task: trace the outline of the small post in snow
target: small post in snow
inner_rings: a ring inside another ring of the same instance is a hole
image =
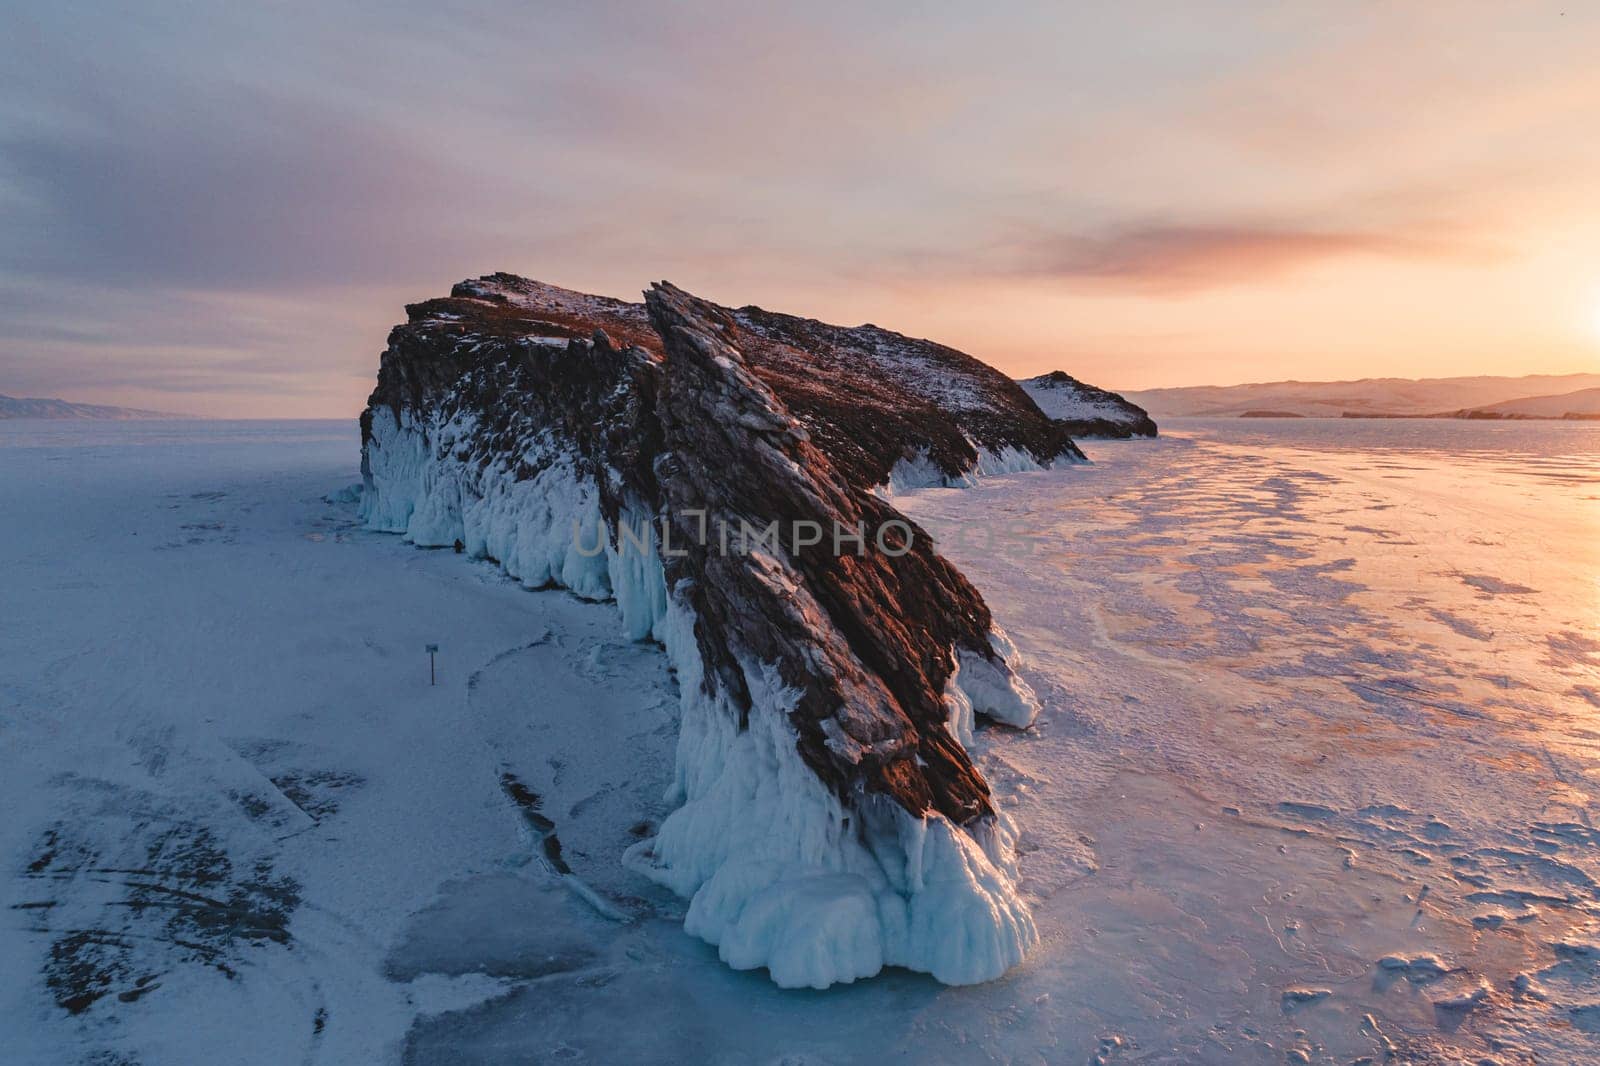
[[[425,649],[430,658],[430,686],[435,685],[435,678],[434,657],[440,647],[435,643],[429,643],[425,645]]]

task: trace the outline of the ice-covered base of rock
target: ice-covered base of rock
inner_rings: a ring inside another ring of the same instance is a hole
[[[692,901],[684,928],[719,948],[722,959],[737,969],[765,968],[779,986],[821,988],[869,977],[890,965],[927,972],[949,985],[993,980],[1021,961],[1038,938],[1027,905],[1016,892],[1012,834],[1001,824],[979,823],[969,831],[936,814],[918,819],[891,802],[864,801],[860,814],[849,813],[800,758],[787,717],[794,701],[772,670],[758,663],[741,664],[752,699],[748,728],[740,730],[738,711],[706,693],[692,614],[668,591],[644,513],[627,513],[615,534],[604,527],[595,487],[577,474],[572,459],[553,446],[537,457],[538,474],[517,482],[499,459],[483,467],[456,459],[459,442],[474,428],[464,415],[419,426],[411,414],[374,413],[361,512],[370,530],[400,533],[419,546],[441,547],[461,541],[470,555],[496,560],[512,577],[533,588],[558,585],[589,599],[615,598],[627,636],[661,640],[676,673],[681,696],[677,769],[671,800],[680,804],[654,835],[627,852],[628,865]],[[947,696],[956,739],[970,744],[974,712],[1020,728],[1032,722],[1039,704],[1023,680],[996,663],[962,650]],[[974,477],[1039,468],[1028,455],[1010,448],[1002,455],[982,453]],[[1001,663],[1016,650],[997,632],[992,643]]]
[[[653,839],[636,844],[625,857],[629,866],[691,899],[685,930],[719,947],[722,959],[739,970],[765,967],[780,987],[824,987],[875,975],[887,964],[928,972],[947,984],[967,984],[994,979],[1021,960],[1037,938],[1028,908],[1017,894],[1010,836],[995,826],[978,838],[936,814],[919,820],[886,800],[856,816],[866,821],[858,826],[800,759],[786,713],[792,697],[768,670],[747,668],[754,702],[749,729],[738,730],[736,712],[701,691],[699,662],[688,612],[674,604],[660,632],[684,695],[673,799],[681,802]]]
[[[964,473],[952,475],[942,470],[923,451],[912,457],[899,460],[891,470],[888,482],[876,487],[879,494],[886,497],[930,487],[971,487],[983,478],[1013,473],[1037,471],[1044,468],[1033,456],[1018,448],[1006,447],[996,451],[974,445],[978,457],[972,468]],[[1055,462],[1071,462],[1063,457]]]
[[[548,463],[531,479],[515,480],[500,459],[483,468],[446,458],[472,431],[471,417],[463,414],[447,422],[420,427],[408,411],[398,421],[389,409],[378,409],[373,418],[366,491],[362,496],[361,515],[369,530],[398,533],[420,547],[449,547],[459,540],[472,556],[495,559],[510,575],[532,589],[557,584],[587,599],[606,599],[612,594],[607,534],[603,531],[599,503],[593,486],[577,476],[571,458],[550,445],[544,455],[528,456]]]

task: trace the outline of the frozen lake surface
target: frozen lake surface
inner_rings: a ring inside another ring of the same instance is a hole
[[[952,989],[904,971],[822,993],[778,991],[761,973],[733,973],[680,929],[682,904],[616,864],[619,853],[662,816],[676,727],[673,681],[656,649],[621,640],[613,607],[519,588],[489,565],[359,530],[348,493],[360,460],[354,423],[0,423],[0,527],[7,553],[0,635],[0,1046],[24,1063],[1018,1062],[1022,1063],[1600,1062],[1600,833],[1593,816],[1600,714],[1600,427],[1559,423],[1177,421],[1160,441],[1088,442],[1092,465],[898,497],[896,503],[937,532],[1020,647],[1046,711],[1034,731],[980,733],[979,762],[1023,830],[1023,877],[1044,941],[1027,963],[992,985]],[[440,643],[438,685],[428,686],[428,642]]]

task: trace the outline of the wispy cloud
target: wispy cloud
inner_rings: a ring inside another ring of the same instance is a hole
[[[836,0],[780,8],[711,0],[652,7],[614,3],[449,5],[421,0],[162,5],[20,0],[0,37],[0,389],[67,392],[92,385],[233,391],[298,412],[344,413],[360,406],[386,329],[404,304],[487,269],[515,270],[622,297],[662,275],[726,300],[763,302],[841,321],[868,318],[1005,357],[1133,349],[1130,320],[1154,353],[1236,352],[1286,300],[1331,278],[1381,280],[1394,262],[1434,278],[1456,309],[1493,303],[1460,295],[1455,268],[1492,254],[1569,245],[1582,257],[1600,149],[1586,128],[1596,82],[1591,45],[1600,15],[1551,15],[1535,6],[1453,5],[1447,13],[1380,5],[1335,14],[1173,2],[1158,12],[1024,0],[1000,18],[971,5],[868,6]],[[1202,305],[1249,296],[1264,309],[1241,338],[1232,306],[1208,321]],[[1522,278],[1500,284],[1503,308],[1542,288]],[[1193,294],[1185,308],[1140,306],[1139,299]],[[1012,310],[998,330],[990,316],[996,298]],[[1150,340],[1156,327],[1195,339]],[[1435,347],[1459,350],[1465,327]]]
[[[1107,233],[1084,236],[1030,236],[1002,244],[997,251],[1003,270],[1027,276],[1107,283],[1152,291],[1187,292],[1222,286],[1271,281],[1289,273],[1335,259],[1374,257],[1410,259],[1481,255],[1483,251],[1453,237],[1374,230],[1239,224],[1140,224],[1121,227]]]

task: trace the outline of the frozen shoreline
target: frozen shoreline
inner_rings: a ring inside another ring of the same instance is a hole
[[[968,1050],[973,1061],[1281,1062],[1298,1049],[1311,1061],[1350,1062],[1392,1043],[1413,1061],[1582,1061],[1600,1028],[1589,724],[1598,650],[1584,641],[1595,569],[1593,487],[1499,461],[1319,450],[1289,441],[1184,439],[1093,445],[1095,465],[896,497],[918,519],[1034,522],[1059,548],[1025,563],[949,548],[1023,650],[1046,713],[1029,735],[977,732],[982,768],[1022,827],[1022,875],[1044,943],[1002,981],[958,990],[900,971],[822,994],[779,992],[760,974],[735,974],[678,927],[682,904],[615,861],[637,826],[663,817],[677,701],[660,652],[622,638],[612,606],[522,590],[486,566],[356,529],[353,506],[321,498],[355,478],[353,426],[89,427],[29,447],[1,444],[18,608],[0,624],[0,727],[7,907],[0,943],[0,1036],[29,1062],[75,1062],[100,1048],[138,1061],[487,1062],[570,1049],[597,1061],[796,1061],[837,1063]],[[607,919],[551,873],[541,833],[503,784],[507,772],[536,794],[569,869],[633,920]],[[46,981],[53,953],[108,973],[106,994],[71,1015]],[[220,922],[211,903],[168,906],[176,890],[225,904],[250,922]],[[428,688],[423,641],[442,643],[440,686]],[[1539,550],[1507,553],[1538,516]]]

